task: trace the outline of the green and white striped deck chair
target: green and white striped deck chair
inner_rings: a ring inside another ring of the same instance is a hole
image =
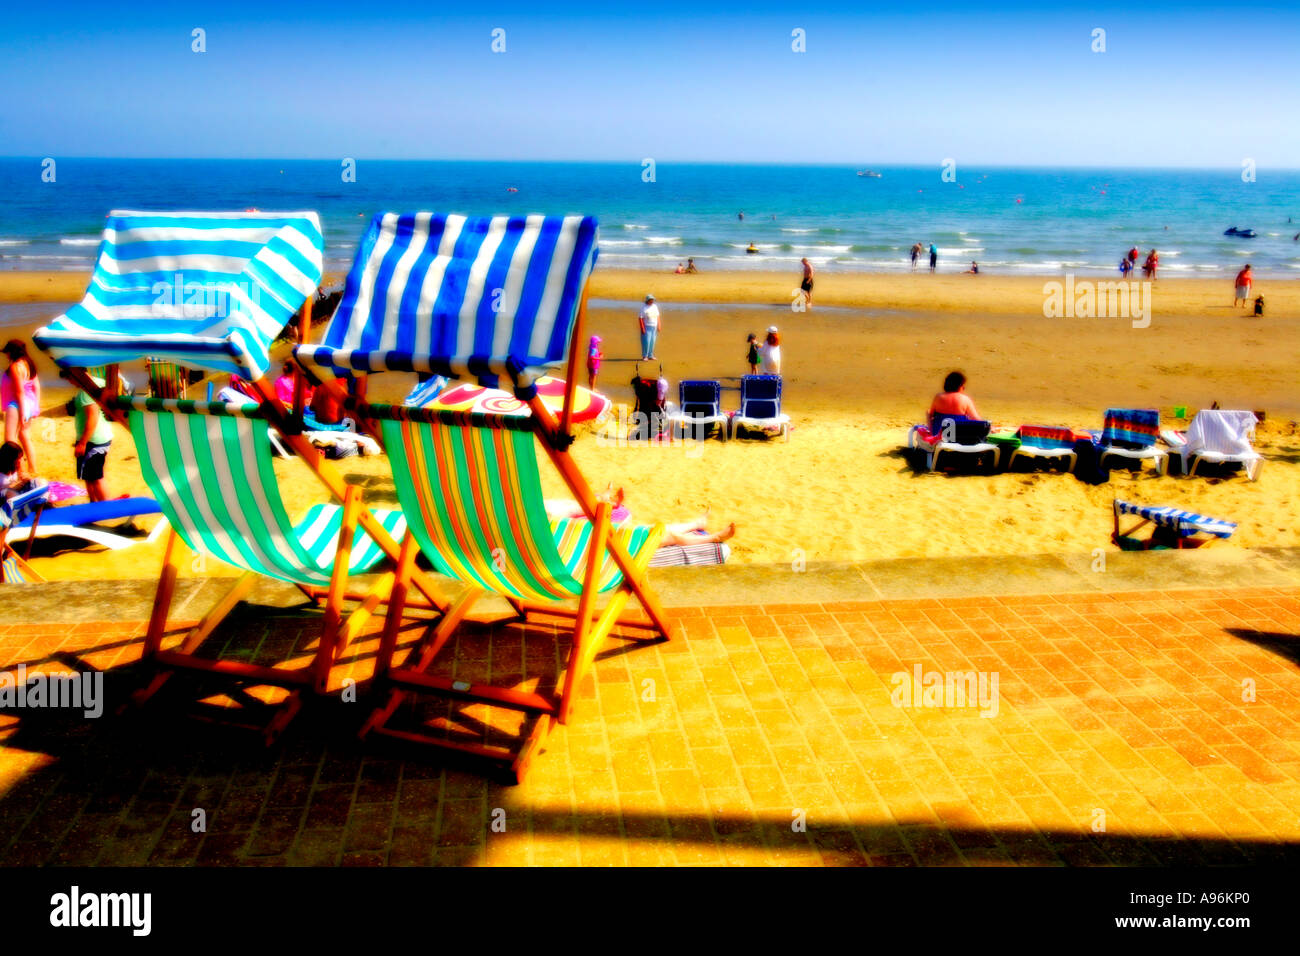
[[[297,525],[291,523],[274,475],[267,423],[256,407],[124,396],[115,405],[125,411],[145,479],[171,527],[157,598],[146,641],[145,656],[162,669],[136,698],[139,703],[153,695],[174,669],[186,669],[224,675],[237,683],[291,688],[290,702],[266,730],[270,739],[299,708],[299,690],[325,693],[331,667],[349,641],[391,592],[395,574],[387,571],[362,593],[346,592],[347,577],[374,569],[386,554],[358,524],[360,505],[350,488],[343,505],[315,505]],[[324,599],[325,611],[320,640],[310,664],[299,668],[271,667],[198,656],[198,648],[261,576],[294,584],[315,602]],[[244,570],[228,592],[174,650],[161,647],[176,577],[178,539],[194,551]],[[406,521],[399,510],[373,510],[372,515],[394,540],[406,536]],[[349,598],[360,602],[345,620],[342,609]]]

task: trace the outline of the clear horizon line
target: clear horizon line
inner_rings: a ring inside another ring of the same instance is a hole
[[[165,161],[198,162],[341,162],[347,158],[358,162],[427,163],[529,163],[540,165],[578,164],[603,165],[627,164],[638,166],[647,158],[653,158],[657,166],[668,165],[742,166],[747,167],[777,166],[823,168],[831,167],[868,168],[859,163],[846,161],[770,161],[707,159],[665,159],[660,157],[624,158],[563,158],[477,157],[279,156],[117,156],[66,154],[52,158],[67,160],[99,160],[155,162]],[[1223,165],[1093,164],[1046,163],[1016,164],[967,160],[961,164],[967,168],[1057,170],[1236,170],[1240,164],[1228,163]],[[874,165],[882,168],[899,167],[909,168],[942,167],[943,162],[879,161]],[[50,156],[26,155],[0,155],[0,161],[41,161]],[[1300,171],[1300,166],[1279,166],[1263,165],[1256,168],[1284,172]]]

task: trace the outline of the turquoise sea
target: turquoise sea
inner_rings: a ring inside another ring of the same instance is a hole
[[[345,269],[371,213],[382,210],[434,209],[476,214],[544,212],[596,214],[601,223],[601,260],[605,265],[670,270],[690,255],[701,269],[744,268],[795,269],[804,255],[825,271],[896,271],[909,268],[908,250],[914,241],[938,246],[940,271],[964,271],[973,259],[988,274],[1110,274],[1130,246],[1159,249],[1162,275],[1226,276],[1250,261],[1259,276],[1300,278],[1300,171],[1260,169],[1254,182],[1244,182],[1241,168],[1197,170],[956,167],[954,182],[944,182],[941,167],[876,166],[879,177],[858,176],[854,167],[748,165],[606,163],[447,162],[356,160],[354,182],[345,181],[342,161],[57,159],[52,182],[43,181],[41,158],[0,159],[0,269],[82,270],[91,266],[103,216],[110,209],[313,209],[323,218],[330,267]],[[1254,239],[1226,238],[1223,231],[1233,226],[1258,232]]]

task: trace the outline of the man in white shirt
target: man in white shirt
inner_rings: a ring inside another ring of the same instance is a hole
[[[657,337],[661,327],[660,312],[653,295],[646,295],[645,303],[639,315],[642,349],[642,360],[656,359],[655,350],[657,342]]]

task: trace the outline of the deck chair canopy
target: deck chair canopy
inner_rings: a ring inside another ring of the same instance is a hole
[[[428,212],[376,214],[361,242],[340,303],[321,344],[300,346],[295,353],[306,368],[322,378],[389,371],[418,372],[477,380],[486,387],[496,387],[502,375],[526,390],[539,375],[561,364],[567,355],[585,284],[597,258],[597,223],[592,217],[469,217]]]
[[[91,282],[82,301],[33,335],[34,341],[63,368],[81,368],[119,363],[146,358],[257,379],[268,370],[270,343],[313,293],[321,277],[323,241],[319,220],[315,212],[261,213],[116,211],[109,213]]]

